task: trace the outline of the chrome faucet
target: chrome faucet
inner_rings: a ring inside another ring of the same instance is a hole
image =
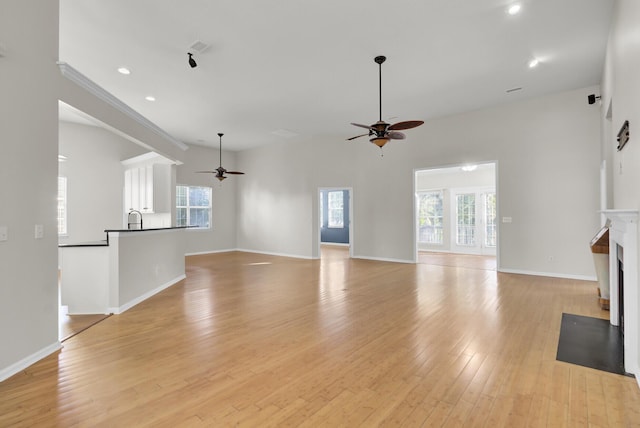
[[[143,228],[143,219],[142,214],[139,210],[130,209],[129,213],[128,214],[128,229],[130,230],[132,229],[131,225],[138,225],[138,223],[136,222],[130,222],[131,216],[132,214],[136,214],[137,213],[140,219],[139,225],[140,225],[139,229],[142,230]]]

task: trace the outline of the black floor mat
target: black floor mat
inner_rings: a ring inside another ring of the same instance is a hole
[[[612,326],[608,320],[563,313],[557,353],[557,360],[618,374],[628,375],[624,369],[623,338],[618,327]]]

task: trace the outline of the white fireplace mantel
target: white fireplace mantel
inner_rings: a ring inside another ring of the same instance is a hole
[[[638,314],[640,307],[639,295],[638,266],[638,210],[625,210],[617,209],[600,211],[610,223],[609,231],[610,249],[609,259],[610,285],[610,321],[612,325],[619,325],[619,312],[621,305],[624,309],[624,352],[625,370],[635,375],[640,385],[640,351],[639,347],[640,321]],[[618,251],[619,246],[623,249],[624,266],[623,277],[623,302],[619,302],[618,286],[619,288]]]

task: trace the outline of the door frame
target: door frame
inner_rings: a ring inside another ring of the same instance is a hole
[[[413,234],[412,242],[414,253],[414,263],[418,263],[419,259],[418,255],[419,251],[417,235],[418,231],[418,198],[415,197],[418,191],[417,186],[419,172],[424,171],[444,169],[459,169],[464,166],[470,164],[484,165],[489,164],[493,164],[494,170],[494,185],[496,196],[496,228],[497,240],[495,249],[496,265],[496,269],[500,269],[500,241],[501,233],[500,234],[501,225],[500,208],[501,202],[499,180],[499,162],[496,160],[486,160],[488,161],[469,162],[454,164],[434,166],[419,168],[414,168],[413,173],[413,190],[412,194],[413,206]],[[439,251],[442,252],[453,252],[452,249]],[[429,250],[434,251],[438,252],[438,250]]]
[[[322,191],[347,191],[348,195],[348,206],[349,216],[345,220],[349,227],[349,257],[353,259],[354,249],[354,224],[353,217],[354,219],[353,202],[353,188],[346,186],[334,186],[332,187],[318,187],[316,195],[317,218],[321,218],[321,204],[319,203]],[[316,228],[317,238],[317,255],[321,258],[321,250],[320,246],[322,245],[321,238],[321,231],[322,225],[318,219]]]

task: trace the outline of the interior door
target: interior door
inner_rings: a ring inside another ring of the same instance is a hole
[[[452,229],[450,234],[452,251],[459,253],[472,254],[495,255],[497,239],[496,216],[496,198],[495,189],[460,189],[452,191],[451,201],[452,207],[451,211],[452,215],[451,223]]]

